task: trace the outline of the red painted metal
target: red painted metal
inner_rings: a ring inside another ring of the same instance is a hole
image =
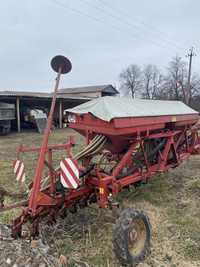
[[[36,211],[37,206],[36,205],[37,201],[37,197],[40,190],[40,185],[42,177],[42,173],[44,168],[45,161],[46,151],[48,147],[48,141],[50,133],[51,127],[52,129],[52,124],[54,109],[55,109],[56,99],[60,77],[62,69],[63,68],[59,68],[59,71],[57,76],[56,81],[53,98],[52,101],[50,112],[48,117],[47,124],[44,134],[42,142],[42,147],[41,145],[40,153],[37,165],[33,182],[33,186],[29,202],[29,208],[30,212],[34,215]]]
[[[193,125],[197,122],[199,117],[198,114],[190,114],[182,115],[168,116],[147,117],[125,118],[120,118],[114,119],[109,122],[104,121],[95,117],[91,114],[77,115],[76,113],[76,123],[70,123],[69,126],[74,129],[78,130],[80,132],[90,131],[90,133],[101,133],[105,135],[112,135],[117,136],[122,135],[124,136],[130,134],[134,134],[138,132],[146,132],[149,130],[156,130],[164,129],[166,124],[170,124],[175,127],[179,127],[189,125]]]
[[[66,150],[68,153],[69,151],[73,145],[75,145],[74,139],[72,135],[69,139],[69,140],[66,144],[62,144],[48,145],[45,151],[45,153],[49,152],[49,150]],[[23,145],[22,145],[17,149],[17,153],[34,152],[39,152],[41,148],[39,147],[30,147]]]
[[[117,164],[110,175],[107,174],[97,166],[90,172],[86,176],[81,186],[75,190],[71,189],[67,190],[63,193],[56,192],[55,184],[55,180],[51,179],[51,185],[42,191],[38,192],[34,199],[36,208],[34,214],[29,212],[27,206],[27,202],[23,202],[24,209],[20,220],[16,219],[13,224],[13,235],[19,235],[21,230],[21,225],[31,218],[33,219],[40,218],[53,212],[55,218],[59,213],[60,207],[74,207],[84,200],[88,201],[95,195],[100,207],[104,208],[108,207],[110,195],[116,195],[125,187],[132,185],[141,181],[147,181],[151,176],[168,170],[175,167],[192,154],[196,154],[200,152],[200,139],[198,135],[198,129],[193,129],[192,122],[189,126],[185,125],[182,129],[179,127],[173,129],[173,127],[167,128],[156,132],[151,130],[144,136],[139,134],[135,137],[130,137],[126,140],[127,144],[123,153],[117,153],[113,155],[113,159],[118,159]],[[155,162],[151,162],[145,149],[145,144],[150,140],[158,140],[161,139],[166,140],[162,149],[158,154]],[[138,151],[140,147],[144,157],[144,167],[134,169],[132,173],[123,176],[122,173],[125,168],[130,168],[134,164],[133,155],[137,155]],[[45,151],[49,152],[54,149],[68,149],[70,152],[73,142],[67,144],[63,145],[56,145],[47,147]],[[38,148],[33,148],[21,147],[20,152],[34,151],[38,151]],[[92,156],[86,160],[88,164],[92,158]],[[49,156],[49,164],[51,164],[51,156]],[[59,175],[59,169],[55,172]],[[55,173],[50,174],[55,177]]]
[[[107,135],[108,140],[107,151],[103,152],[113,161],[117,163],[110,174],[108,174],[96,164],[95,166],[84,178],[81,185],[76,189],[68,189],[61,192],[57,191],[55,177],[59,176],[61,170],[48,170],[51,178],[49,187],[38,191],[33,201],[34,212],[30,213],[28,202],[23,203],[23,214],[13,222],[13,236],[18,236],[21,232],[21,226],[30,219],[35,221],[33,233],[37,232],[37,222],[45,216],[52,214],[54,220],[64,208],[72,208],[74,209],[83,202],[97,201],[102,209],[109,207],[110,196],[115,196],[126,187],[142,181],[148,181],[149,178],[156,174],[166,171],[179,165],[182,161],[187,159],[192,154],[200,154],[200,138],[198,134],[199,126],[194,125],[196,121],[193,116],[190,121],[186,120],[186,124],[181,126],[175,123],[168,123],[164,124],[162,129],[155,129],[154,125],[148,127],[148,131],[143,131],[143,126],[137,128],[136,135],[133,128],[133,134],[129,134],[129,130],[122,136],[117,136]],[[68,155],[71,155],[71,147],[75,144],[71,139],[67,144],[61,145],[53,145],[45,147],[45,152],[49,155],[47,164],[52,165],[52,151],[58,149],[62,149],[66,150]],[[148,143],[152,143],[157,140],[164,140],[162,147],[156,154],[155,158],[151,159],[147,152],[146,147]],[[93,156],[83,159],[79,169],[85,171],[92,160]],[[39,148],[32,147],[32,148],[21,146],[17,152],[38,152]],[[83,132],[87,139],[93,138],[95,129],[88,131],[87,123]],[[143,162],[141,166],[131,169],[137,160]],[[77,123],[75,128],[80,126],[81,130],[83,125]],[[128,169],[124,174],[122,173]]]
[[[44,133],[38,160],[34,178],[33,183],[33,185],[29,201],[29,212],[33,215],[35,214],[37,206],[37,201],[38,195],[40,191],[40,183],[41,183],[43,168],[44,170],[46,152],[48,148],[48,141],[50,133],[52,126],[53,116],[56,103],[56,99],[58,90],[59,83],[61,74],[67,73],[71,70],[72,66],[70,61],[66,58],[64,56],[58,55],[51,60],[51,65],[53,69],[53,70],[57,72],[57,76],[55,85],[54,90],[51,106],[48,118],[46,127]],[[49,160],[51,164],[51,155],[49,151]],[[53,183],[53,177],[52,173],[50,173],[52,181]],[[51,191],[53,191],[53,186],[51,186]]]
[[[31,233],[34,237],[38,232],[38,226],[39,222],[44,216],[48,216],[54,220],[66,208],[76,211],[77,207],[81,207],[93,202],[97,202],[101,208],[105,208],[109,207],[112,197],[114,197],[122,190],[128,186],[137,184],[142,181],[147,182],[149,178],[156,174],[166,171],[177,166],[192,154],[200,154],[200,138],[198,132],[200,128],[198,124],[199,116],[190,114],[182,115],[136,118],[132,118],[114,119],[109,122],[103,121],[89,114],[81,116],[76,115],[76,123],[70,123],[70,127],[74,129],[85,136],[87,145],[98,133],[106,136],[107,141],[102,151],[98,152],[99,156],[103,155],[108,162],[108,165],[114,164],[109,172],[99,163],[94,163],[92,154],[84,158],[79,161],[79,168],[81,184],[77,189],[66,189],[60,186],[60,169],[53,169],[52,154],[54,150],[66,150],[68,157],[72,157],[71,149],[75,142],[71,137],[67,144],[48,145],[48,139],[52,123],[52,118],[55,105],[56,94],[60,77],[61,71],[59,71],[55,87],[55,92],[53,97],[51,109],[41,148],[37,147],[32,147],[20,146],[17,152],[19,159],[20,153],[33,152],[40,152],[30,197],[21,203],[12,205],[11,207],[22,206],[22,214],[12,222],[12,233],[14,237],[20,236],[23,224],[30,220],[33,224]],[[49,169],[49,185],[41,188],[42,174],[45,163]],[[0,211],[10,208],[1,206]]]

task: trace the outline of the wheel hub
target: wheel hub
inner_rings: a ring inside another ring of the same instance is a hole
[[[136,230],[134,229],[132,229],[129,234],[129,242],[133,245],[137,239],[138,235]]]
[[[135,257],[135,256],[139,255],[144,248],[146,239],[146,229],[143,221],[139,219],[133,221],[131,227],[130,226],[129,237],[129,245],[128,243],[130,254]]]

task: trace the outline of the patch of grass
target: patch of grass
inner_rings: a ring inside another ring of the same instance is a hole
[[[19,209],[11,209],[13,210],[6,211],[2,213],[0,213],[0,223],[5,224],[10,224],[12,220],[13,220],[21,214],[21,210]]]
[[[188,181],[186,185],[186,186],[189,191],[192,191],[189,193],[199,193],[200,196],[200,176],[196,177],[192,177],[192,179],[188,180]]]
[[[175,199],[175,190],[168,179],[168,174],[162,174],[158,176],[154,176],[145,184],[141,184],[136,190],[136,194],[133,194],[133,197],[134,201],[140,201],[141,199],[151,203],[152,204],[159,207],[167,207],[171,201]]]
[[[195,242],[195,241],[190,239],[186,239],[183,245],[183,251],[185,258],[190,259],[194,260],[192,261],[196,261],[200,260],[200,247],[199,243]]]
[[[63,229],[62,227],[57,227],[58,231],[59,232],[55,231],[53,235],[56,236],[56,239],[51,240],[51,232],[49,233],[50,241],[49,241],[47,236],[47,241],[52,245],[54,250],[57,250],[58,254],[63,254],[69,259],[69,263],[73,266],[98,266],[107,267],[109,262],[113,264],[109,266],[115,266],[114,265],[112,250],[112,224],[105,221],[107,212],[103,210],[99,214],[99,209],[93,208],[86,208],[85,210],[81,210],[76,214],[70,214],[62,223]],[[78,263],[86,263],[89,265],[82,265]]]
[[[171,205],[166,209],[167,214],[171,223],[175,226],[175,232],[178,236],[177,244],[179,244],[181,250],[184,257],[188,260],[196,261],[200,261],[200,226],[200,207],[197,202],[197,198],[195,193],[198,187],[199,182],[199,178],[188,176],[190,177],[185,177],[181,180],[178,181],[183,185],[181,189],[177,190],[176,195],[175,201],[172,201]]]
[[[170,213],[170,217],[173,221],[173,222],[179,229],[181,233],[181,238],[185,239],[188,237],[195,239],[199,239],[200,241],[200,236],[199,234],[198,236],[196,231],[200,231],[199,228],[199,218],[195,217],[193,217],[189,214],[183,214],[187,212],[185,209],[185,211],[177,212],[175,209],[173,216],[171,211]]]
[[[12,189],[12,191],[17,189],[17,185],[15,179],[13,171],[13,168],[12,161],[6,160],[0,160],[0,186],[6,187],[4,188],[8,190],[11,189]]]
[[[57,248],[59,254],[68,255],[69,255],[73,252],[74,248],[73,246],[73,242],[70,238],[58,239],[60,238],[54,240],[55,244],[55,245]]]

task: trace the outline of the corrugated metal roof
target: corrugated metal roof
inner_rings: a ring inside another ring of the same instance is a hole
[[[118,94],[119,93],[112,85],[108,84],[106,85],[99,85],[82,87],[66,88],[60,89],[58,93],[57,98],[61,98],[68,99],[66,98],[79,99],[84,99],[88,100],[92,98],[93,97],[89,97],[79,96],[76,94],[85,93],[89,93],[102,92],[114,94]],[[29,97],[46,98],[50,98],[52,97],[52,93],[44,92],[37,92],[21,91],[17,91],[11,90],[9,91],[0,91],[0,96],[12,96]]]
[[[77,99],[84,100],[90,100],[93,98],[88,97],[73,95],[74,94],[69,94],[63,95],[65,94],[59,95],[58,93],[57,98],[60,99],[75,99],[79,100]]]
[[[45,97],[49,98],[52,97],[52,93],[47,93],[35,92],[19,91],[14,91],[10,90],[12,91],[0,91],[0,96],[23,96],[30,97],[28,96],[33,97]]]
[[[91,86],[81,87],[67,88],[63,88],[59,90],[59,93],[62,94],[67,94],[74,93],[72,94],[85,93],[100,92],[107,91],[109,88],[109,91],[114,91],[112,92],[116,94],[120,93],[110,84],[106,84],[108,85],[99,85]]]
[[[0,98],[1,96],[6,97],[17,97],[15,96],[23,97],[27,97],[44,98],[52,98],[52,93],[46,93],[36,92],[18,91],[0,91]],[[71,94],[63,95],[65,94],[59,95],[58,93],[57,98],[62,99],[81,99],[89,100],[92,99],[88,97],[84,97]]]

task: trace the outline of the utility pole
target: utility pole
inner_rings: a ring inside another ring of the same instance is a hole
[[[186,104],[189,104],[189,102],[191,98],[191,74],[192,62],[193,56],[197,56],[196,55],[194,52],[194,47],[192,47],[189,51],[187,55],[185,56],[189,58],[189,62],[188,75],[187,87],[186,94]]]

